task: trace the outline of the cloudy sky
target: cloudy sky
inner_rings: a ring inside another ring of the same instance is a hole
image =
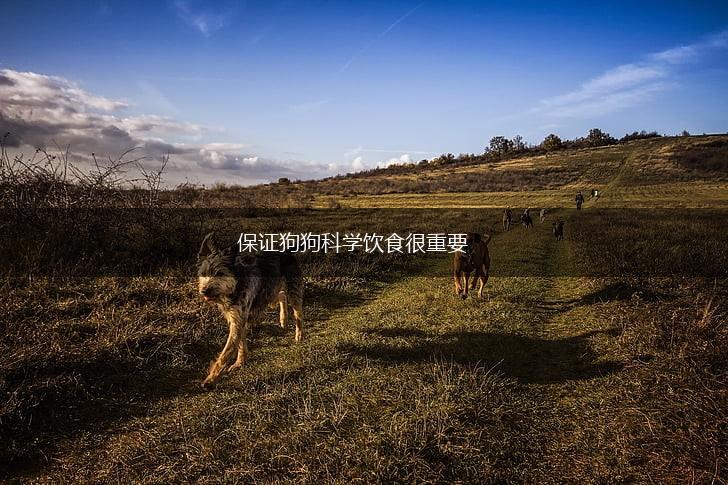
[[[135,146],[151,166],[166,153],[171,157],[167,183],[259,183],[283,177],[308,179],[390,164],[417,161],[443,153],[480,152],[493,135],[520,135],[535,144],[551,131],[569,139],[598,126],[617,136],[643,129],[673,134],[685,129],[694,133],[728,131],[728,2],[554,2],[416,1],[358,2],[228,1],[204,2],[191,0],[66,2],[29,0],[4,2],[0,22],[4,49],[0,49],[0,130],[12,150],[30,154],[38,147],[69,147],[82,163],[91,154],[115,156]]]

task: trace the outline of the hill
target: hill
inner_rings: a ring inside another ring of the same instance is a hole
[[[505,205],[570,206],[574,191],[595,188],[612,192],[602,203],[615,207],[638,202],[630,199],[630,187],[638,186],[653,193],[653,200],[683,199],[681,191],[697,189],[701,194],[690,202],[699,205],[703,200],[708,204],[721,200],[728,178],[728,135],[652,138],[595,148],[565,149],[547,153],[523,153],[497,159],[482,157],[468,158],[466,162],[433,163],[391,167],[315,181],[277,183],[247,188],[224,187],[206,192],[205,204],[237,207],[241,204],[292,207],[334,207],[338,206],[365,207],[402,207],[435,206],[501,207]]]

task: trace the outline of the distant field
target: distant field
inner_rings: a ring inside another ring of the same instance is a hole
[[[590,200],[588,190],[578,185],[570,186],[554,190],[539,190],[519,192],[470,192],[419,194],[395,194],[349,197],[338,199],[342,207],[363,208],[451,208],[455,207],[468,208],[572,208],[577,190],[583,190],[587,199],[585,207],[614,208],[728,208],[728,183],[700,182],[687,182],[640,186],[640,188],[620,186],[601,188],[599,200]],[[314,205],[324,207],[327,198],[314,201]]]

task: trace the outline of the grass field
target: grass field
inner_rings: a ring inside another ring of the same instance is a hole
[[[718,177],[682,181],[654,180],[644,173],[645,157],[662,156],[664,141],[648,141],[637,146],[593,151],[607,169],[599,201],[588,201],[581,213],[570,210],[576,188],[587,192],[593,184],[588,170],[562,186],[528,191],[390,194],[337,197],[344,210],[327,212],[317,223],[348,224],[373,217],[346,208],[439,208],[448,227],[481,228],[499,220],[500,208],[550,207],[548,223],[497,233],[489,248],[494,270],[484,298],[458,299],[453,292],[449,255],[344,263],[345,279],[338,271],[308,280],[304,307],[306,339],[295,345],[292,330],[277,328],[273,311],[253,336],[249,366],[225,378],[213,393],[198,386],[207,364],[224,342],[226,328],[218,312],[198,299],[193,280],[171,270],[167,276],[4,279],[0,308],[5,318],[0,346],[0,384],[3,394],[0,474],[6,480],[65,481],[340,482],[594,483],[615,482],[726,482],[728,475],[728,329],[725,324],[725,228],[728,185]],[[549,223],[558,218],[566,220],[566,240],[558,242],[551,235]],[[405,209],[396,220],[374,222],[381,228],[412,223]],[[654,270],[656,259],[679,274],[667,275]],[[529,170],[529,162],[515,161],[509,170]]]
[[[450,192],[427,194],[395,194],[364,196],[339,199],[342,207],[361,208],[449,208],[457,207],[468,208],[510,208],[524,207],[571,208],[577,186],[569,186],[556,190],[537,190],[525,192]],[[728,191],[728,183],[712,182],[687,182],[641,186],[637,191],[634,187],[616,186],[601,190],[600,198],[587,206],[603,208],[695,208],[726,208],[728,201],[725,195]]]

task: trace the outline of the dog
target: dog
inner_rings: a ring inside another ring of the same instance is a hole
[[[529,210],[527,208],[521,216],[521,221],[522,223],[526,228],[533,227],[533,221],[530,215]]]
[[[544,223],[546,218],[546,212],[547,212],[545,208],[541,208],[539,215],[540,223]]]
[[[492,238],[491,234],[487,234],[483,237],[477,233],[467,233],[465,252],[456,252],[454,256],[453,275],[456,295],[460,295],[462,299],[467,299],[469,286],[468,283],[471,273],[474,273],[471,290],[474,290],[478,280],[480,281],[478,293],[479,297],[482,297],[484,287],[487,283],[489,275],[490,263],[488,244]]]
[[[510,227],[512,223],[512,213],[511,209],[506,209],[503,213],[502,223],[504,232],[510,231]]]
[[[556,240],[563,240],[564,230],[564,223],[563,221],[560,221],[552,223],[552,230]]]
[[[244,365],[249,355],[247,337],[252,327],[259,324],[267,308],[277,302],[280,306],[279,319],[280,327],[287,326],[289,305],[292,309],[295,322],[295,342],[302,339],[303,278],[297,260],[291,253],[265,252],[256,254],[238,253],[237,244],[222,250],[216,246],[212,232],[203,239],[198,255],[198,292],[205,301],[218,305],[229,326],[229,333],[225,344],[217,359],[213,361],[202,384],[205,389],[213,389],[221,375],[237,370]]]

